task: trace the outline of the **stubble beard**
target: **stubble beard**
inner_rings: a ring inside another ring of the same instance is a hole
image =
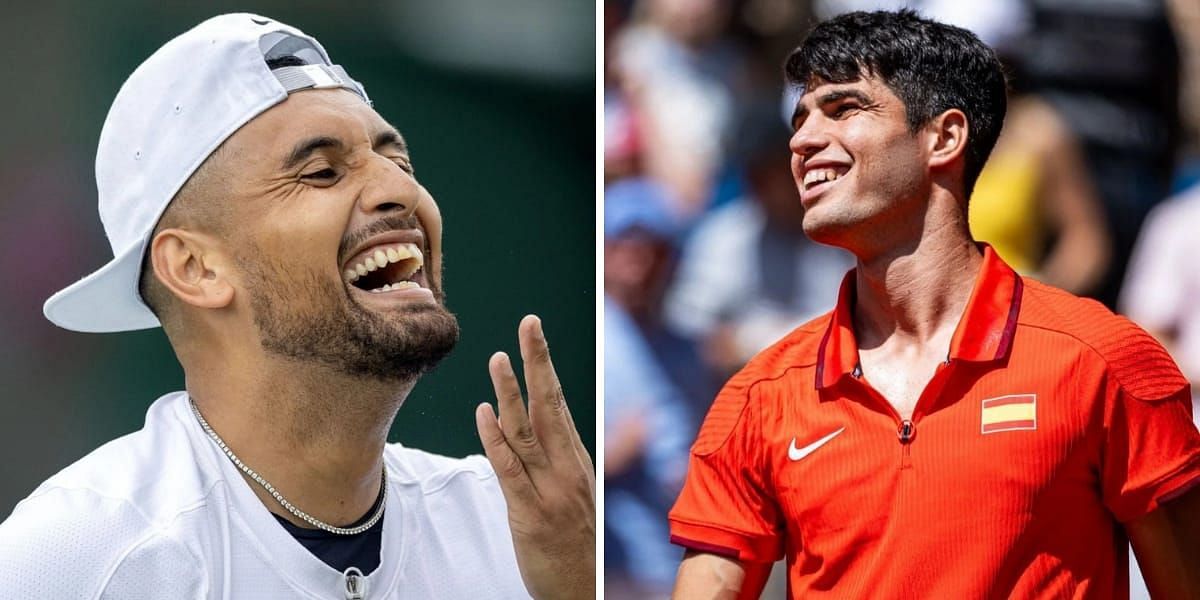
[[[388,383],[412,382],[431,369],[451,351],[460,336],[456,317],[444,307],[442,291],[430,283],[436,302],[405,304],[383,314],[369,310],[355,299],[346,285],[334,286],[317,273],[308,273],[298,282],[294,276],[284,277],[280,265],[243,263],[242,267],[248,275],[250,304],[262,346],[267,352],[296,361],[321,365],[343,374]]]

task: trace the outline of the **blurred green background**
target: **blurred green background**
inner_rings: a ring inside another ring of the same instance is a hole
[[[163,393],[182,388],[183,375],[161,330],[99,335],[60,331],[41,316],[41,303],[52,293],[103,264],[112,256],[95,210],[94,152],[105,114],[123,79],[162,43],[208,17],[224,12],[256,12],[291,24],[320,39],[334,60],[365,84],[379,112],[399,128],[410,144],[418,177],[438,201],[444,215],[448,304],[461,320],[462,338],[457,349],[435,372],[423,378],[398,415],[391,440],[456,457],[481,451],[474,429],[473,405],[493,399],[485,362],[496,349],[516,354],[516,326],[522,314],[541,314],[562,383],[586,445],[595,450],[595,3],[581,0],[467,0],[368,2],[263,1],[186,3],[125,0],[17,3],[0,20],[4,109],[0,114],[0,272],[7,283],[0,302],[0,521],[44,479],[106,441],[139,429],[148,405]]]

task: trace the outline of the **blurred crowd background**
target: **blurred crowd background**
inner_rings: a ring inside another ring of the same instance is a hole
[[[848,253],[811,243],[801,231],[802,210],[789,168],[789,118],[798,93],[783,88],[782,61],[818,20],[853,10],[913,8],[928,16],[970,29],[997,50],[1010,71],[1012,92],[1005,129],[969,203],[972,232],[1025,274],[1104,303],[1138,322],[1165,343],[1197,390],[1200,379],[1200,110],[1200,3],[1189,0],[606,0],[604,6],[604,257],[606,572],[608,598],[665,598],[683,551],[669,544],[665,516],[685,475],[688,448],[718,386],[757,352],[800,324],[832,308],[841,277],[854,263]],[[782,579],[776,577],[766,597],[782,597]],[[1133,597],[1146,597],[1135,573]]]
[[[447,301],[462,325],[461,344],[441,366],[420,382],[399,413],[391,440],[454,456],[481,452],[472,412],[478,401],[495,401],[485,364],[494,350],[517,351],[516,328],[522,314],[541,314],[560,376],[586,445],[595,448],[595,322],[596,6],[588,0],[512,0],[495,3],[455,0],[433,2],[272,0],[194,2],[137,0],[6,3],[0,30],[4,98],[0,118],[0,271],[9,285],[0,296],[0,504],[0,521],[40,482],[104,442],[141,427],[147,406],[161,394],[183,387],[183,376],[160,330],[98,335],[58,330],[41,316],[41,305],[47,296],[105,263],[112,256],[97,216],[93,161],[102,122],[120,85],[138,64],[169,39],[217,13],[247,11],[267,15],[313,34],[351,75],[364,83],[378,111],[407,137],[418,177],[439,202],[445,221]]]

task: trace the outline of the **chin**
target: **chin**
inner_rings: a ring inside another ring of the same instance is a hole
[[[455,316],[439,303],[419,303],[404,306],[380,316],[379,320],[369,319],[353,323],[351,336],[360,342],[352,351],[341,357],[340,365],[344,371],[380,380],[412,380],[429,371],[451,351],[459,339],[459,326]]]
[[[380,311],[379,306],[367,307],[351,298],[328,294],[311,293],[306,298],[267,292],[264,285],[250,288],[251,304],[262,347],[269,353],[303,363],[327,367],[344,374],[380,381],[410,382],[434,367],[456,344],[459,334],[457,319],[439,302],[404,302]]]
[[[825,215],[821,215],[811,210],[805,214],[802,224],[805,235],[814,242],[835,247],[850,249],[854,228],[854,223],[848,223],[829,218]]]

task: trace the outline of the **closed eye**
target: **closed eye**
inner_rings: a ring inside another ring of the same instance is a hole
[[[327,168],[300,176],[304,179],[331,180],[337,178],[337,172],[331,168]]]
[[[400,168],[411,176],[416,174],[411,163],[408,159],[397,157],[391,158]]]
[[[835,108],[832,114],[834,118],[841,118],[851,111],[859,108],[858,104],[847,102],[839,105]]]

